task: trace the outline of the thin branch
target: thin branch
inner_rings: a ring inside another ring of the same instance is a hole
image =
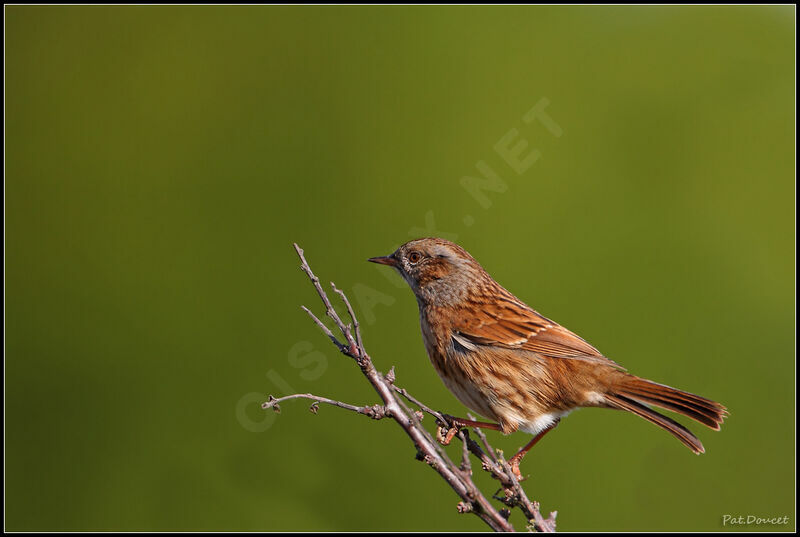
[[[311,280],[321,299],[326,308],[326,314],[332,319],[344,336],[352,348],[356,348],[356,343],[352,336],[349,328],[341,320],[321,286],[319,278],[314,275],[304,256],[304,252],[295,242],[294,247],[302,262],[300,267],[308,276]]]
[[[323,403],[366,415],[374,419],[380,419],[385,417],[385,409],[379,405],[367,406],[358,406],[327,398],[306,393],[304,394],[294,394],[278,398],[270,397],[268,401],[262,404],[262,409],[273,409],[280,413],[280,408],[279,403],[288,400],[302,398],[312,400],[317,404]],[[311,408],[317,408],[314,403]],[[311,411],[316,414],[316,410]]]
[[[426,412],[438,420],[442,422],[446,422],[447,421],[442,414],[438,412],[431,409],[427,406],[409,394],[407,390],[393,385],[395,391],[400,394],[404,397],[409,401],[419,407],[422,411]]]
[[[300,306],[314,321],[320,328],[331,340],[343,354],[347,350],[347,346],[341,343],[322,321],[312,312],[304,306]]]
[[[348,312],[353,323],[353,327],[355,331],[358,349],[361,356],[366,354],[361,336],[359,323],[351,305],[344,292],[338,289],[332,281],[331,285],[334,291],[339,295],[346,306]]]
[[[482,442],[486,451],[491,458],[493,462],[497,463],[498,461],[496,454],[493,448],[489,445],[488,440],[485,434],[481,428],[475,427],[474,429],[479,438]],[[468,418],[474,421],[477,419],[475,417],[468,413]]]
[[[467,437],[469,433],[462,429],[459,433],[459,437],[462,441],[462,461],[460,469],[465,472],[472,476],[472,469],[469,457],[469,450]]]

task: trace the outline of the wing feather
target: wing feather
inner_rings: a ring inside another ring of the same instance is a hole
[[[454,330],[458,337],[474,344],[527,350],[550,358],[574,359],[606,364],[621,369],[625,369],[604,356],[586,341],[565,328],[541,315],[523,303],[507,300],[508,306],[498,308],[489,306],[477,309],[472,308],[455,323]]]

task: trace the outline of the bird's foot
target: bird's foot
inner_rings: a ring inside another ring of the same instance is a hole
[[[528,479],[529,476],[522,476],[520,469],[520,464],[523,457],[515,457],[517,456],[511,458],[508,462],[512,472],[516,478],[518,482],[522,482]]]
[[[514,460],[512,459],[509,464],[514,475],[519,482],[521,482],[525,480],[520,471],[519,464],[520,460]]]
[[[457,435],[460,429],[468,427],[475,427],[501,431],[502,427],[498,424],[492,423],[475,421],[470,419],[459,418],[446,414],[441,414],[444,421],[440,420],[436,421],[439,428],[437,432],[438,441],[444,445],[448,445],[454,436]]]
[[[442,445],[447,446],[458,433],[463,426],[465,425],[456,418],[447,414],[443,414],[444,422],[440,420],[436,422],[438,426],[437,431],[437,441]]]

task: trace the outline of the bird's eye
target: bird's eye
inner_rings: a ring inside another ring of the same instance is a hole
[[[419,252],[411,252],[408,257],[408,258],[411,263],[415,263],[419,262],[422,256]]]

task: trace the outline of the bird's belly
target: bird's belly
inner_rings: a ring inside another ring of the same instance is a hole
[[[504,433],[509,433],[519,429],[536,434],[567,414],[569,409],[553,404],[555,385],[547,373],[546,364],[535,356],[522,356],[504,349],[481,348],[481,352],[449,346],[443,354],[435,348],[428,349],[431,361],[446,387],[466,406],[475,412],[500,424]]]
[[[536,435],[554,425],[559,420],[569,414],[573,410],[565,410],[563,411],[554,411],[542,413],[536,417],[525,422],[520,425],[520,430],[531,434]]]
[[[442,355],[431,354],[431,361],[438,374],[447,388],[466,407],[482,416],[500,424],[504,433],[510,433],[539,416],[544,410],[536,399],[534,391],[516,382],[509,376],[499,376],[476,355],[466,356],[458,356],[451,353],[442,359],[436,359]]]

